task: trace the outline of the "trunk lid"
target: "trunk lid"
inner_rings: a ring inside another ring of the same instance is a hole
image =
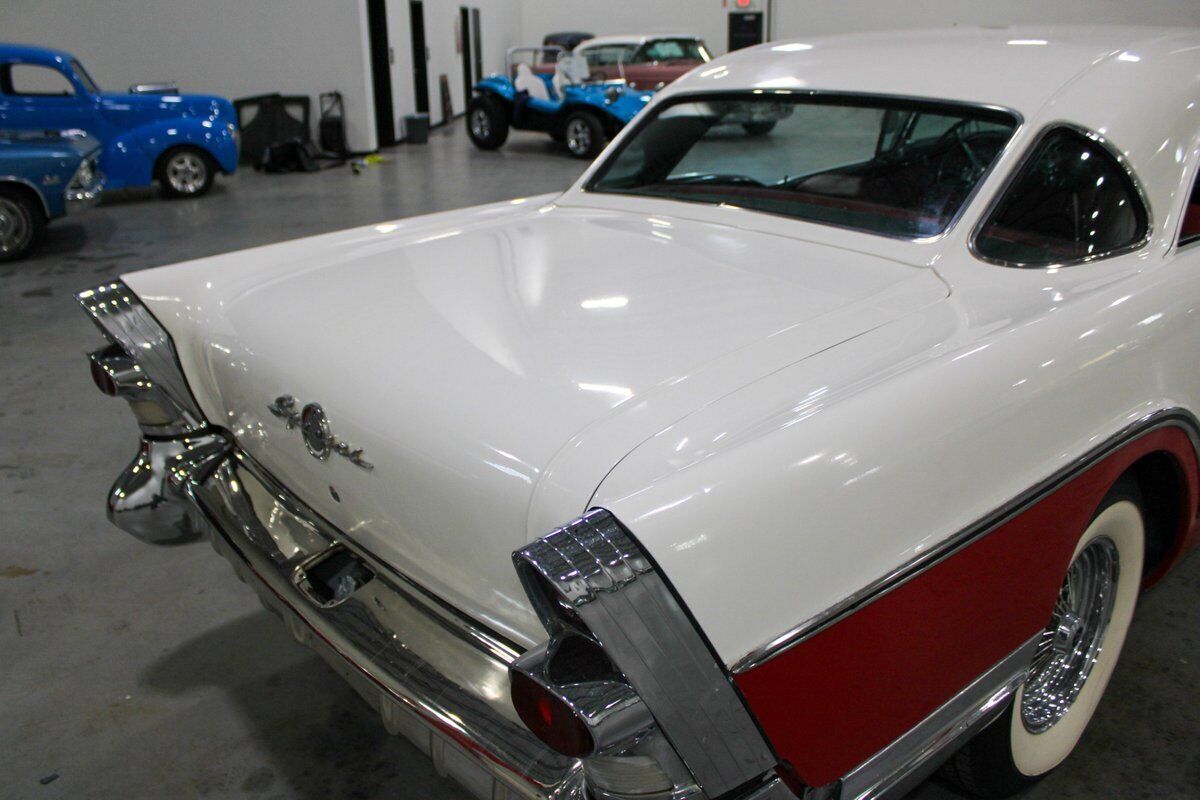
[[[242,448],[355,541],[458,608],[526,645],[542,637],[510,565],[510,552],[582,512],[605,474],[632,448],[695,409],[780,368],[944,297],[946,288],[931,271],[832,247],[688,220],[532,204],[490,207],[362,228],[128,275],[125,279],[173,334],[193,390],[209,419],[232,430]],[[370,472],[335,454],[320,462],[308,452],[300,432],[267,409],[280,394],[322,405],[334,436],[360,449]]]

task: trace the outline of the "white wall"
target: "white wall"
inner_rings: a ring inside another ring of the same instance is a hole
[[[0,40],[57,47],[74,53],[103,88],[122,90],[136,82],[176,80],[183,91],[209,92],[233,98],[272,91],[311,95],[314,120],[319,112],[316,94],[335,89],[344,93],[347,117],[347,136],[351,149],[373,149],[375,145],[374,115],[367,56],[365,3],[354,0],[111,0],[81,3],[76,0],[0,0]]]
[[[859,0],[855,2],[837,2],[833,0],[773,0],[772,38],[794,38],[851,31],[939,27],[954,25],[1016,25],[1025,23],[1150,24],[1200,26],[1200,3],[1190,0],[926,0],[904,3],[885,0]]]
[[[1005,25],[1026,22],[1065,22],[1200,25],[1200,1],[1181,0],[919,0],[771,0],[771,35],[775,40],[864,30],[942,27],[957,24]],[[538,43],[547,32],[562,30],[585,30],[597,34],[656,32],[690,32],[703,36],[715,54],[725,53],[727,38],[727,14],[733,0],[521,0],[522,37],[529,43]]]
[[[692,33],[702,36],[715,53],[724,53],[726,40],[726,12],[720,0],[522,0],[521,14],[523,43],[530,45],[540,44],[545,34],[558,31],[586,31],[597,35],[645,33]],[[854,0],[842,0],[852,5]]]
[[[441,100],[440,76],[445,73],[449,84],[454,114],[461,114],[465,109],[462,57],[459,48],[460,7],[479,8],[484,74],[503,71],[506,49],[522,43],[520,0],[424,0],[425,32],[430,58],[426,65],[432,124],[444,123]],[[392,68],[393,102],[397,119],[416,112],[415,91],[413,83],[409,0],[386,0],[389,36],[394,53]]]

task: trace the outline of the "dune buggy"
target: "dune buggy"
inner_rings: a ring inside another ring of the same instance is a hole
[[[467,129],[474,144],[483,150],[495,150],[505,143],[510,129],[540,131],[565,144],[569,152],[577,158],[593,158],[615,134],[639,112],[651,98],[654,92],[634,90],[622,81],[591,81],[586,60],[559,47],[523,47],[508,49],[506,74],[494,74],[477,83],[466,116]],[[553,74],[537,74],[531,65],[553,58],[556,65]]]

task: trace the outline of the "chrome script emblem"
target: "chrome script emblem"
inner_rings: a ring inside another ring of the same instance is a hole
[[[290,430],[299,427],[308,452],[319,460],[325,460],[334,452],[357,466],[367,470],[372,470],[374,465],[363,458],[363,450],[339,439],[332,433],[328,417],[321,406],[316,403],[309,403],[300,410],[296,410],[297,402],[291,395],[285,395],[276,398],[268,407],[272,414],[284,420],[286,428]]]
[[[302,409],[300,428],[303,439],[310,454],[321,460],[327,459],[333,449],[333,437],[329,427],[328,418],[321,406],[311,402]]]

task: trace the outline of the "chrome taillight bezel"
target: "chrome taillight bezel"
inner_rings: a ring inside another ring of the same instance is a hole
[[[101,391],[119,396],[128,401],[144,435],[160,437],[184,436],[206,430],[207,423],[181,369],[174,344],[169,334],[131,289],[118,279],[78,293],[77,300],[111,344],[90,354],[94,379],[100,372],[112,382],[112,393],[96,379]]]
[[[648,780],[668,775],[675,794],[716,797],[761,780],[768,780],[778,761],[722,665],[672,587],[631,534],[607,509],[595,509],[513,554],[518,575],[534,609],[550,637],[549,642],[519,658],[512,668],[539,674],[571,701],[570,688],[546,677],[553,674],[553,645],[561,636],[582,635],[594,641],[621,680],[637,698],[626,706],[646,715],[639,719],[631,713],[598,737],[592,758],[623,758],[622,767],[650,756],[658,770],[647,770]]]

